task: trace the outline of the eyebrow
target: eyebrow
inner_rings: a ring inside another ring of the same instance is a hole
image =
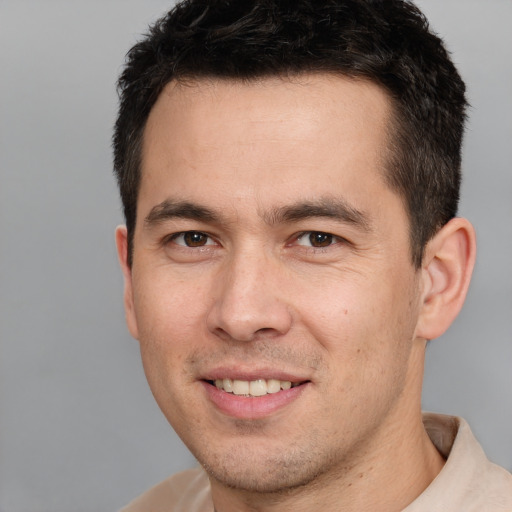
[[[154,226],[175,218],[180,218],[194,220],[204,222],[218,222],[219,218],[212,209],[186,201],[175,201],[167,199],[152,208],[148,215],[144,218],[144,224],[148,227]]]
[[[313,218],[327,218],[355,226],[365,231],[371,231],[371,224],[366,214],[350,205],[342,199],[328,197],[310,201],[302,201],[289,205],[274,208],[268,212],[263,212],[262,217],[267,224],[271,225],[293,223]],[[223,218],[213,210],[201,205],[187,201],[178,201],[167,199],[152,208],[148,215],[144,218],[144,223],[148,228],[176,218],[188,219],[203,222],[223,223]]]
[[[345,201],[339,198],[334,198],[329,197],[311,201],[305,201],[290,205],[277,208],[263,216],[268,224],[291,223],[312,218],[327,218],[353,225],[365,231],[371,231],[371,224],[368,215],[350,205]]]

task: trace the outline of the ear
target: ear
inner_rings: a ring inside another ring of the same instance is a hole
[[[118,226],[116,229],[115,236],[119,262],[123,273],[124,281],[124,303],[126,320],[129,331],[134,338],[138,339],[138,330],[135,312],[133,291],[132,274],[132,270],[128,262],[128,239],[126,226]]]
[[[436,338],[446,331],[462,308],[468,289],[476,257],[476,238],[474,228],[468,220],[463,218],[453,218],[427,243],[422,264],[422,300],[419,318],[416,330],[416,336],[428,340]]]

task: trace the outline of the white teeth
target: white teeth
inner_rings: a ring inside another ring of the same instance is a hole
[[[253,396],[262,396],[267,394],[267,385],[266,381],[262,379],[257,379],[259,380],[251,381],[250,383],[249,390],[249,394]]]
[[[233,384],[231,379],[225,378],[227,379],[224,379],[223,378],[221,390],[222,388],[227,392],[233,392]],[[219,387],[218,385],[217,387]]]
[[[275,379],[271,379],[267,381],[267,392],[270,393],[275,393],[280,391],[281,389],[281,382]]]
[[[249,394],[249,390],[250,384],[248,381],[234,380],[233,381],[232,385],[233,389],[232,392],[236,395],[247,395]]]
[[[267,380],[263,379],[259,379],[252,381],[233,380],[226,378],[224,379],[217,379],[213,382],[217,388],[226,392],[238,395],[252,396],[256,397],[276,393],[282,390],[287,390],[300,384],[298,383],[292,383],[289,381],[282,381],[275,379],[271,379]]]

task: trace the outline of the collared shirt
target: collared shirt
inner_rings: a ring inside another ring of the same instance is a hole
[[[472,433],[467,423],[461,418],[429,413],[424,413],[423,421],[430,438],[438,450],[447,459],[443,469],[422,494],[403,510],[403,512],[512,512],[512,475],[502,468],[490,462]],[[121,512],[214,512],[208,477],[202,469],[196,468],[175,474],[145,493],[121,510]]]

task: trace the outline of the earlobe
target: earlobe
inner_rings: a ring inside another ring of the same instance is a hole
[[[438,232],[426,245],[422,268],[422,282],[423,286],[421,308],[416,333],[417,338],[432,339],[437,338],[446,331],[462,308],[468,289],[476,257],[476,240],[474,228],[468,220],[463,218],[454,218],[441,228]]]
[[[132,269],[128,262],[128,238],[126,226],[117,226],[115,234],[118,257],[124,279],[124,303],[127,326],[131,334],[134,338],[138,339],[138,330],[135,312],[132,279]]]

